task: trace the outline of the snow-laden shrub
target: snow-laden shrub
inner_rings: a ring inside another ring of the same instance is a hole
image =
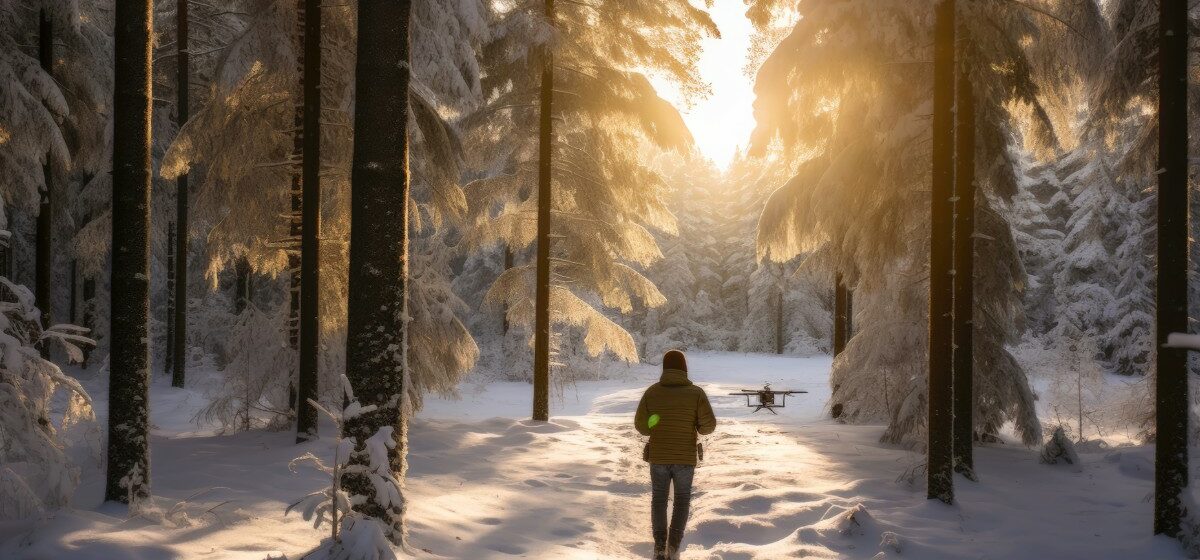
[[[332,535],[304,558],[336,560],[392,560],[397,557],[386,534],[390,523],[360,514],[351,507],[362,502],[362,497],[348,494],[342,487],[341,480],[345,473],[367,476],[375,490],[375,499],[388,510],[403,513],[405,506],[402,484],[391,469],[387,451],[396,445],[391,426],[381,428],[360,445],[356,438],[342,438],[344,421],[375,410],[375,405],[361,405],[355,397],[349,381],[345,375],[340,375],[345,405],[335,413],[310,400],[310,404],[334,421],[339,433],[334,450],[333,462],[327,464],[310,452],[290,461],[289,468],[294,472],[297,465],[307,463],[329,476],[331,482],[328,487],[309,494],[287,508],[284,515],[298,509],[306,521],[312,520],[316,529],[328,518]],[[366,454],[366,462],[351,462],[355,453]],[[362,451],[354,451],[361,446]]]
[[[69,325],[56,325],[47,329],[41,328],[41,314],[34,304],[33,294],[25,287],[11,283],[7,278],[0,277],[0,412],[0,519],[16,519],[39,515],[46,511],[67,505],[78,482],[78,472],[65,454],[59,433],[81,423],[94,421],[90,398],[77,381],[65,375],[56,365],[40,357],[39,346],[55,344],[62,348],[72,360],[82,360],[82,352],[77,344],[90,344],[90,340],[82,336],[83,329]],[[51,417],[50,402],[60,390],[68,393],[68,406],[57,426]]]
[[[288,347],[285,317],[287,306],[281,306],[272,313],[262,311],[250,302],[244,311],[236,316],[234,324],[226,329],[228,335],[224,382],[208,406],[196,416],[208,423],[218,422],[223,428],[244,431],[264,426],[270,429],[284,429],[292,425],[294,414],[289,405],[293,388],[290,383],[295,363],[295,352]]]
[[[1041,462],[1048,464],[1054,464],[1065,463],[1080,468],[1081,462],[1074,445],[1066,433],[1063,427],[1059,426],[1054,431],[1051,437],[1043,447],[1041,454]]]

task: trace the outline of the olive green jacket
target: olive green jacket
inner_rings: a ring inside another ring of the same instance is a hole
[[[648,447],[648,461],[653,464],[672,464],[695,465],[697,461],[697,433],[707,435],[715,430],[716,420],[707,396],[703,390],[688,379],[685,371],[666,369],[658,382],[646,390],[638,406],[634,421],[638,433],[650,436]],[[659,418],[654,428],[649,426],[649,420],[655,414]]]

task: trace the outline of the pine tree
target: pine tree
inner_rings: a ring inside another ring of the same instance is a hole
[[[35,276],[36,305],[42,312],[42,327],[47,328],[53,324],[51,298],[54,250],[53,235],[55,207],[54,176],[50,158],[47,157],[43,169],[43,185],[37,221],[36,271]],[[44,7],[39,10],[39,60],[41,68],[52,80],[54,76],[54,41],[53,24],[47,9]],[[49,357],[49,349],[43,346],[42,351],[43,357]]]
[[[953,450],[955,471],[964,474],[968,479],[975,480],[973,456],[974,424],[974,294],[975,209],[976,201],[975,174],[975,128],[974,85],[965,60],[960,60],[956,81],[955,122],[954,226],[953,285]],[[969,40],[965,33],[961,40]]]
[[[406,469],[407,417],[412,411],[406,394],[410,375],[407,368],[409,267],[408,239],[410,182],[409,159],[410,20],[413,5],[407,0],[362,0],[358,7],[357,63],[355,70],[355,134],[353,156],[346,368],[346,376],[364,404],[377,408],[344,422],[344,436],[359,441],[357,461],[363,461],[361,444],[381,429],[390,427],[396,445],[387,452],[392,472],[402,480]],[[405,501],[388,502],[366,474],[348,474],[342,481],[347,492],[361,500],[355,510],[389,525],[389,540],[402,545],[405,538]]]
[[[304,26],[303,69],[301,80],[303,87],[303,148],[301,185],[302,189],[301,210],[302,214],[299,300],[299,359],[297,413],[297,443],[315,439],[317,431],[316,412],[308,401],[318,399],[318,351],[320,346],[319,297],[321,202],[320,168],[321,164],[321,4],[320,0],[304,0],[305,4],[301,9]],[[293,212],[295,204],[295,195],[293,191]]]
[[[1183,520],[1187,515],[1183,494],[1188,485],[1188,427],[1190,412],[1187,359],[1184,350],[1165,348],[1168,334],[1188,332],[1188,115],[1188,2],[1181,0],[1161,0],[1159,5],[1158,38],[1159,49],[1158,148],[1158,230],[1156,309],[1156,423],[1154,533],[1180,537]]]
[[[149,496],[149,351],[148,347],[150,187],[151,157],[150,121],[152,105],[151,72],[151,40],[153,33],[153,5],[147,0],[130,0],[118,3],[115,9],[113,136],[112,282],[109,405],[106,500],[132,504]]]
[[[677,223],[662,203],[663,179],[639,157],[644,148],[687,151],[692,141],[678,112],[656,93],[646,74],[659,71],[684,84],[684,91],[695,94],[703,86],[688,69],[698,54],[695,42],[716,30],[705,12],[681,0],[649,3],[605,2],[600,5],[565,3],[553,5],[553,21],[547,20],[544,2],[527,2],[496,13],[491,39],[484,47],[486,105],[464,120],[470,131],[473,162],[484,176],[467,187],[474,226],[464,238],[470,250],[504,244],[521,251],[535,244],[542,226],[541,282],[543,330],[538,323],[538,260],[509,269],[494,282],[486,297],[489,305],[506,306],[511,324],[534,327],[537,378],[536,416],[542,417],[543,388],[566,377],[549,378],[550,354],[564,364],[585,352],[590,358],[608,352],[624,360],[637,360],[637,342],[608,312],[631,313],[635,301],[654,307],[665,302],[661,294],[639,269],[661,257],[650,228],[673,232]],[[542,76],[548,67],[553,87],[553,112],[541,112]],[[549,219],[534,219],[547,211],[541,196],[549,196]],[[521,196],[548,181],[538,197]],[[546,134],[542,134],[542,118],[554,119]],[[672,42],[655,39],[670,35]]]
[[[930,3],[880,1],[875,3],[841,2],[813,4],[760,66],[755,87],[757,126],[751,140],[752,153],[766,153],[777,145],[793,176],[773,193],[761,215],[757,250],[781,259],[811,252],[806,262],[823,267],[830,278],[839,270],[856,290],[856,334],[833,365],[830,381],[846,422],[888,422],[883,441],[924,448],[928,394],[926,359],[927,329],[926,257],[915,249],[927,245],[928,167],[913,165],[929,159],[930,66]],[[1041,426],[1035,415],[1034,397],[1021,366],[1007,349],[1020,331],[1023,273],[1006,216],[990,207],[1014,195],[1017,169],[1009,106],[1031,107],[1028,139],[1053,144],[1021,41],[1036,31],[1027,12],[1001,4],[972,2],[958,5],[974,39],[964,46],[976,60],[978,153],[987,155],[977,180],[987,191],[977,210],[977,287],[976,362],[990,371],[993,382],[981,386],[974,422],[978,433],[995,433],[1009,420],[1029,445],[1040,441]],[[751,9],[753,15],[775,2],[762,0]]]
[[[172,387],[184,387],[186,379],[186,359],[189,226],[188,215],[188,177],[185,172],[177,178],[176,212],[174,246],[172,311],[167,319],[170,323],[169,360],[172,376]],[[190,77],[191,73],[189,43],[189,0],[178,0],[176,11],[177,98],[176,103],[176,120],[178,128],[182,128],[189,118]]]
[[[928,355],[927,486],[928,498],[953,503],[953,325],[953,220],[955,92],[955,48],[956,0],[940,0],[935,8],[934,43],[934,76],[932,126],[932,179],[930,196],[929,321]]]
[[[553,174],[552,158],[553,142],[554,58],[549,45],[543,47],[541,79],[539,101],[539,124],[537,222],[535,266],[535,278],[533,404],[532,419],[544,421],[549,420],[550,320],[551,231]],[[554,26],[555,15],[554,0],[545,0],[545,16],[550,25]]]

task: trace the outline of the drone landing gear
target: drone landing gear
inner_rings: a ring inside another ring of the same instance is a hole
[[[779,415],[775,411],[773,406],[768,406],[758,405],[751,413],[755,413],[761,410],[765,409],[775,415]]]

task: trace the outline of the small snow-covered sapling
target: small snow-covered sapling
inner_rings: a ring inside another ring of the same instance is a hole
[[[401,503],[403,499],[400,482],[391,471],[387,453],[395,444],[391,426],[383,427],[360,445],[356,438],[343,438],[343,428],[345,421],[375,410],[375,405],[361,405],[355,397],[348,378],[344,374],[339,377],[343,388],[343,407],[335,413],[310,399],[309,404],[333,420],[338,429],[333,461],[328,464],[309,451],[289,462],[289,469],[295,473],[297,464],[308,463],[331,478],[329,486],[305,496],[286,508],[285,515],[295,509],[300,511],[304,519],[313,521],[316,529],[328,516],[331,528],[331,537],[305,558],[326,558],[330,560],[392,560],[396,558],[382,521],[366,516],[354,510],[352,506],[363,501],[363,497],[350,495],[342,489],[341,481],[343,474],[362,474],[372,481],[379,500],[383,503]],[[350,462],[355,453],[366,454],[366,464]]]

